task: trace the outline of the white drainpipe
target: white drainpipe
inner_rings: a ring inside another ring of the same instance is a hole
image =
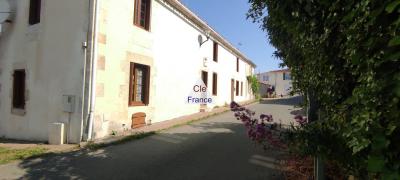
[[[90,32],[88,36],[89,42],[91,42],[88,48],[90,61],[89,80],[89,92],[87,100],[88,104],[88,110],[83,113],[88,113],[86,117],[87,117],[87,121],[85,130],[86,134],[83,139],[84,141],[88,141],[92,139],[93,130],[93,126],[95,106],[96,92],[97,58],[98,57],[97,53],[98,47],[97,43],[98,33],[98,27],[99,1],[101,0],[89,0],[91,12],[90,17],[90,21],[89,26]],[[86,83],[83,84],[86,86]]]

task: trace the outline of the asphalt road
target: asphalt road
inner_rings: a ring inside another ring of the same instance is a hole
[[[72,152],[34,159],[16,162],[0,166],[0,179],[114,179],[161,180],[226,180],[259,180],[282,179],[282,175],[277,166],[276,158],[281,152],[265,151],[260,147],[255,146],[247,137],[244,127],[239,120],[234,119],[231,111],[195,123],[167,130],[155,135],[142,139],[93,151],[82,151]],[[249,107],[259,113],[271,113],[277,122],[288,123],[292,121],[294,114],[298,113],[298,108],[293,108],[293,104],[298,104],[299,98],[263,101],[259,104],[254,104]]]

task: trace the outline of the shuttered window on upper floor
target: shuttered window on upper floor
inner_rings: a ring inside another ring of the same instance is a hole
[[[240,61],[238,57],[236,59],[236,71],[239,72],[239,63]]]
[[[214,41],[213,46],[213,60],[216,62],[218,62],[218,43]]]
[[[135,25],[144,29],[148,31],[150,28],[150,18],[151,4],[151,0],[135,0],[134,17],[134,23]]]

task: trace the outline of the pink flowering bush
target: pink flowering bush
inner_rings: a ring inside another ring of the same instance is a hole
[[[264,149],[271,148],[285,149],[294,154],[302,156],[312,154],[316,154],[315,149],[319,148],[315,145],[320,141],[324,141],[328,142],[333,139],[332,135],[324,133],[322,135],[318,123],[309,123],[307,118],[301,115],[297,115],[293,118],[298,125],[292,124],[286,128],[282,128],[282,125],[275,122],[271,114],[261,114],[257,119],[256,113],[234,102],[230,104],[231,111],[233,111],[236,119],[242,121],[247,131],[248,137],[257,144],[262,145]]]
[[[300,126],[304,126],[308,121],[307,118],[304,117],[300,115],[296,115],[294,119],[295,119],[296,122],[300,124]]]
[[[331,143],[333,138],[328,134],[322,136],[319,130],[316,130],[319,124],[312,123],[308,123],[308,119],[300,115],[295,116],[294,120],[300,125],[296,127],[293,123],[289,128],[282,128],[280,124],[275,123],[272,115],[261,114],[259,118],[255,118],[256,113],[234,102],[232,102],[230,107],[233,112],[237,120],[241,120],[246,128],[248,137],[257,144],[262,145],[264,149],[271,148],[275,148],[288,152],[287,156],[283,156],[281,160],[281,166],[284,173],[285,179],[291,180],[294,179],[312,179],[313,175],[313,160],[309,154],[317,154],[313,151],[319,147],[315,144],[321,141]],[[332,179],[344,179],[344,173],[340,167],[340,164],[331,161],[327,163],[326,176]]]
[[[251,140],[257,143],[262,145],[264,149],[273,147],[278,148],[286,148],[286,146],[283,142],[281,134],[281,130],[277,123],[274,122],[272,115],[261,114],[259,118],[254,118],[255,112],[252,111],[236,103],[237,102],[232,102],[230,106],[231,110],[233,111],[235,116],[237,120],[241,120],[244,124],[247,130],[247,134]]]

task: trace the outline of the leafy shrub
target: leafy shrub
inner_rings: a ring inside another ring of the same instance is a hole
[[[290,67],[293,78],[294,90],[304,94],[313,93],[317,99],[319,106],[318,112],[321,121],[304,126],[294,131],[291,136],[299,150],[310,155],[318,155],[338,161],[350,173],[364,177],[390,179],[400,179],[400,120],[400,26],[400,0],[321,0],[317,1],[297,0],[278,1],[274,0],[249,0],[251,7],[247,16],[257,22],[262,22],[262,30],[267,30],[271,44],[277,48],[275,55],[283,60],[283,65]]]
[[[247,78],[250,84],[251,89],[253,94],[257,96],[259,96],[259,92],[260,86],[259,82],[256,76],[254,75],[252,76],[248,76]]]

